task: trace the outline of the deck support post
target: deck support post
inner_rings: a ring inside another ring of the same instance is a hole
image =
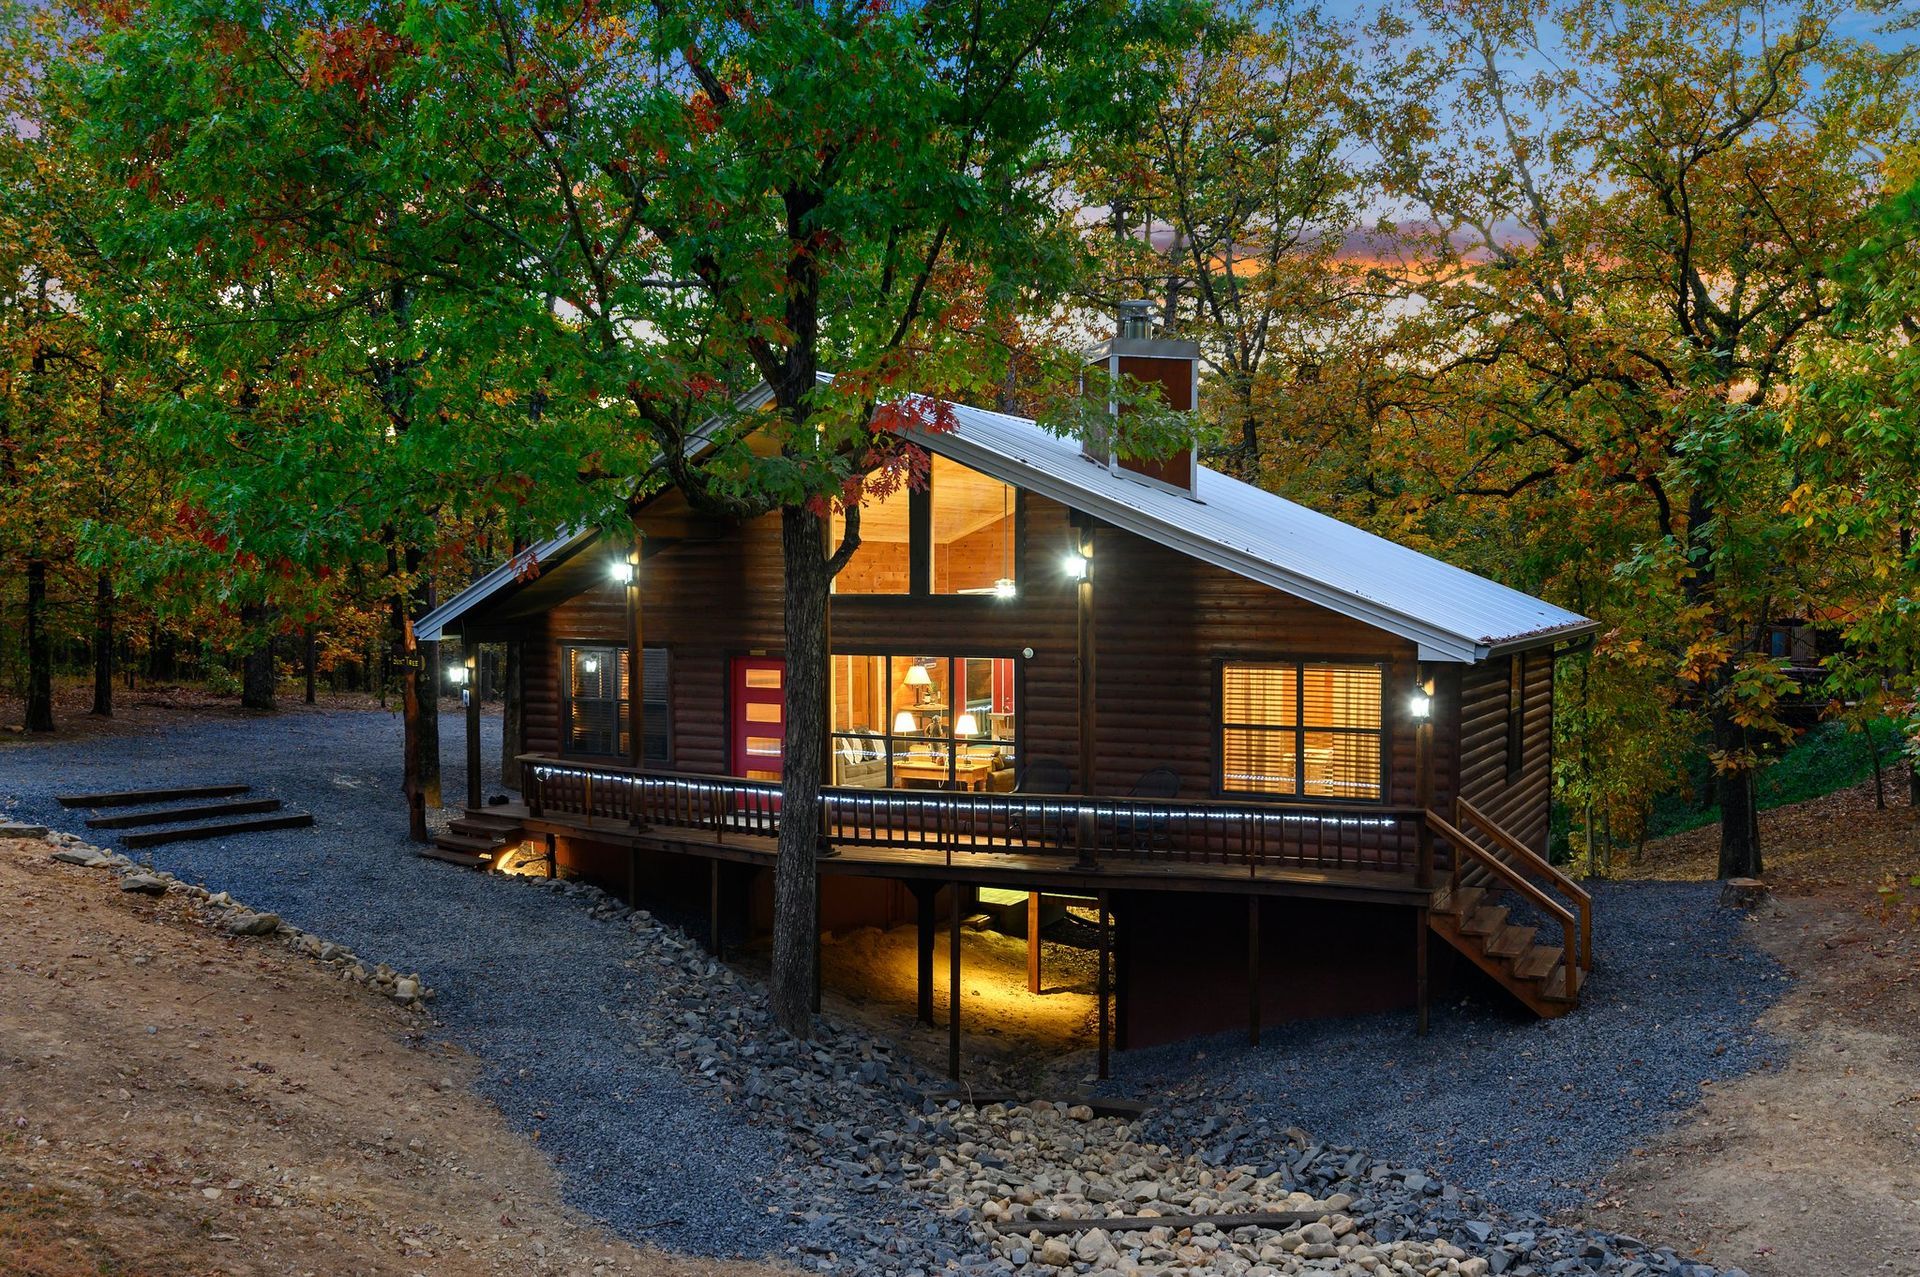
[[[467,675],[463,693],[465,701],[465,760],[467,775],[467,806],[476,811],[483,806],[483,792],[481,768],[481,729],[479,668],[478,653],[472,644],[465,644],[468,649],[464,659]]]
[[[545,857],[547,874],[546,875],[549,880],[557,878],[557,836],[550,832],[545,835]]]
[[[1099,924],[1097,995],[1098,1045],[1098,1077],[1104,1081],[1110,1076],[1110,1026],[1109,1011],[1110,989],[1110,915],[1108,893],[1103,889],[1096,894]]]
[[[963,915],[962,890],[960,884],[956,882],[949,885],[951,896],[949,951],[949,1025],[948,1075],[956,1083],[960,1077],[961,1035],[961,944]]]
[[[1077,854],[1075,868],[1083,872],[1097,869],[1098,824],[1091,804],[1096,793],[1094,777],[1097,745],[1096,718],[1097,687],[1093,569],[1094,534],[1091,517],[1075,511],[1073,517],[1076,551],[1081,565],[1076,590],[1078,752],[1079,792],[1087,801],[1082,804],[1076,824]]]
[[[1427,1035],[1429,1026],[1429,909],[1423,906],[1416,909],[1416,1035],[1423,1037]]]
[[[929,1027],[934,1027],[933,993],[935,932],[937,927],[936,908],[937,885],[930,883],[916,882],[910,886],[916,901],[916,1019]]]
[[[1040,994],[1042,987],[1042,962],[1040,933],[1042,893],[1029,891],[1027,913],[1027,967],[1029,993],[1035,995]]]
[[[1248,942],[1247,958],[1248,1008],[1248,1043],[1253,1046],[1259,1046],[1261,1029],[1261,958],[1260,925],[1261,897],[1250,894],[1247,898],[1247,920]]]
[[[717,960],[724,959],[721,925],[722,864],[718,857],[710,860],[709,905],[709,947],[712,954]]]

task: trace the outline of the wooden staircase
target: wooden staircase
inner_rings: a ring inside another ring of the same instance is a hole
[[[431,846],[418,848],[419,855],[470,868],[489,869],[502,850],[521,841],[523,832],[521,820],[486,809],[468,808],[463,814],[450,822],[447,830],[438,835]]]
[[[1462,799],[1458,804],[1457,824],[1427,811],[1428,830],[1452,849],[1449,878],[1435,888],[1428,916],[1431,929],[1542,1018],[1556,1018],[1574,1009],[1591,963],[1591,894]],[[1511,902],[1524,902],[1541,925],[1516,919]]]

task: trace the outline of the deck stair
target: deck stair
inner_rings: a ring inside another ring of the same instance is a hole
[[[1591,897],[1584,889],[1463,800],[1453,822],[1428,811],[1429,830],[1452,850],[1449,878],[1436,886],[1428,914],[1429,927],[1536,1014],[1552,1019],[1574,1010],[1591,964]],[[1513,908],[1525,908],[1527,920],[1516,919]]]
[[[417,854],[465,867],[488,869],[503,849],[519,842],[522,837],[522,824],[520,819],[470,807],[463,815],[451,821],[446,831],[439,834],[431,846],[420,848]]]

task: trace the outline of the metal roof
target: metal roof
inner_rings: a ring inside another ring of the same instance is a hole
[[[1192,496],[1084,457],[1077,441],[1057,435],[1026,418],[955,404],[952,430],[915,433],[915,440],[933,452],[1239,575],[1416,643],[1421,659],[1473,662],[1507,651],[1585,636],[1598,623],[1205,467],[1196,466]],[[417,628],[423,639],[437,638],[459,615],[520,577],[519,565],[507,563],[422,619]],[[543,562],[569,551],[591,531],[575,530],[529,551]]]

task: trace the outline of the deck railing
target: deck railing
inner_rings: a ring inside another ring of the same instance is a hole
[[[1418,867],[1422,808],[1377,805],[1256,803],[1210,800],[1155,800],[1095,796],[828,787],[822,790],[818,836],[827,845],[905,849],[942,855],[950,864],[955,854],[980,853],[1059,858],[1090,868],[1107,859],[1180,865],[1307,868],[1412,874]],[[717,842],[733,835],[776,837],[782,820],[780,784],[729,777],[653,771],[534,755],[521,755],[524,794],[531,815],[577,820],[587,828],[672,828],[710,833]]]

